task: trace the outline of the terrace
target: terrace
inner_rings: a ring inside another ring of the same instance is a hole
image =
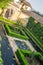
[[[10,3],[7,9],[4,10],[6,10],[3,15],[3,16],[4,17],[0,16],[0,23],[1,21],[0,26],[0,37],[1,35],[0,40],[1,40],[0,43],[0,65],[3,65],[1,64],[6,65],[17,65],[17,63],[20,63],[20,65],[43,65],[43,25],[42,25],[38,22],[39,23],[35,23],[35,19],[31,17],[28,15],[26,15],[29,13],[26,11],[28,13],[26,14],[22,12],[24,11],[23,10],[20,6],[20,10],[17,3]],[[21,0],[22,5],[24,9],[25,10],[28,10],[28,6],[31,6],[29,3],[24,0],[25,1]],[[28,19],[29,17],[29,21]],[[37,51],[36,49],[37,47]],[[42,54],[40,53],[42,52]],[[9,19],[11,20],[8,20]],[[12,20],[14,21],[11,21]],[[41,49],[41,52],[40,51]]]

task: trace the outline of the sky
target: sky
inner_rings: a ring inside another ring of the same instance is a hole
[[[27,0],[29,3],[30,1],[30,3],[35,10],[38,11],[43,14],[43,0]]]
[[[27,0],[31,5],[34,10],[39,11],[42,15],[43,13],[43,0]],[[17,1],[19,0],[14,0]]]

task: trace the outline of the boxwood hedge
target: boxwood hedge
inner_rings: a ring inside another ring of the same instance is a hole
[[[21,51],[24,55],[28,55],[29,56],[33,54],[33,56],[41,62],[41,65],[43,65],[43,55],[40,54],[42,53],[37,52],[33,52],[26,50],[21,50]]]
[[[21,64],[22,65],[29,65],[29,64],[26,59],[24,55],[22,53],[20,49],[18,49],[16,53],[19,60]]]
[[[30,17],[28,21],[27,26],[26,26],[28,34],[31,38],[37,45],[38,47],[39,45],[42,51],[43,49],[43,26],[40,26],[42,25],[38,22],[36,23],[34,18],[32,17]]]
[[[39,46],[40,46],[41,49],[43,49],[43,45],[41,45],[41,43],[34,35],[34,33],[33,35],[29,28],[28,29],[26,27],[26,31],[27,30],[28,34],[35,43]]]
[[[24,36],[16,33],[12,32],[7,24],[4,25],[6,30],[7,34],[14,37],[23,39],[27,40],[28,38],[25,34]]]

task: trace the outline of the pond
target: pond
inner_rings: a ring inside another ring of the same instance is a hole
[[[2,24],[0,24],[0,42],[1,50],[0,48],[1,52],[3,61],[3,65],[17,65],[16,60],[13,59],[13,53],[8,41],[8,39],[6,37],[5,33],[3,32],[5,32],[3,28]]]
[[[16,60],[14,60],[15,58],[13,60],[13,53],[8,41],[7,37],[6,36],[5,31],[3,27],[2,23],[0,23],[0,49],[2,57],[1,55],[1,57],[3,61],[3,65],[17,65]]]
[[[15,41],[17,45],[20,49],[29,50],[28,46],[24,43],[26,42],[20,42],[22,41],[15,40]]]
[[[13,60],[13,53],[9,45],[7,38],[3,38],[1,44],[1,49],[3,62],[3,65],[17,65],[16,60]]]

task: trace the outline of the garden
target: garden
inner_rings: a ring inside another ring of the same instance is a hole
[[[11,25],[17,23],[15,22],[7,19],[7,18],[0,16],[0,21],[7,24]]]
[[[43,65],[43,56],[38,52],[32,52],[29,50],[24,50],[18,49],[18,51],[16,53],[19,60],[21,64],[22,65]],[[25,60],[24,61],[24,59],[25,59]]]
[[[26,27],[26,29],[28,33],[34,42],[42,49],[43,49],[43,24],[42,26],[39,22],[37,23],[36,23],[34,18],[30,17],[28,21],[28,23]]]
[[[19,38],[27,40],[28,38],[22,29],[20,29],[15,23],[14,26],[11,26],[7,24],[4,25],[4,26],[6,30],[7,34],[13,37]]]

